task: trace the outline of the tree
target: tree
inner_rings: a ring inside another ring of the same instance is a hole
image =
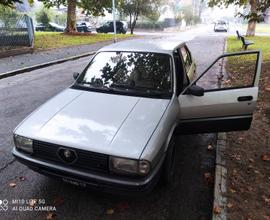
[[[6,6],[12,8],[14,8],[14,4],[17,3],[22,4],[23,2],[23,0],[0,0],[0,5]],[[34,1],[34,0],[28,0],[29,4],[32,5]]]
[[[66,22],[67,14],[66,12],[64,13],[54,13],[52,16],[52,20],[53,22],[63,26],[66,26]]]
[[[192,6],[183,6],[181,10],[184,18],[187,24],[187,25],[191,25],[194,19],[193,13]]]
[[[0,20],[3,25],[4,28],[9,29],[13,27],[16,27],[16,23],[17,19],[18,18],[20,14],[14,9],[10,7],[5,7],[7,6],[0,5]]]
[[[14,3],[23,3],[23,1],[21,0],[0,0],[0,5],[2,5],[10,7],[14,7]]]
[[[41,23],[47,28],[49,25],[50,20],[51,22],[51,16],[49,10],[43,7],[42,9],[37,12],[36,13],[36,18],[37,22]]]
[[[266,9],[270,7],[270,1],[268,0],[210,0],[207,4],[211,7],[217,6],[221,7],[223,6],[227,7],[232,4],[238,6],[245,6],[249,5],[250,9],[249,13],[245,14],[241,13],[238,13],[239,16],[243,17],[248,20],[248,26],[246,34],[248,36],[254,36],[255,34],[256,24],[260,19],[261,15],[262,16]]]
[[[91,15],[91,14],[96,16],[99,15],[104,15],[106,9],[107,10],[111,10],[111,0],[61,0],[38,0],[44,3],[45,7],[50,8],[50,7],[63,5],[67,6],[67,17],[66,32],[70,33],[75,32],[76,32],[76,6],[78,6],[83,9],[85,14]]]
[[[160,17],[160,12],[158,11],[152,11],[152,12],[148,14],[147,18],[154,24],[156,24],[156,23]]]
[[[137,20],[140,15],[144,15],[145,17],[149,17],[149,16],[153,18],[153,15],[158,11],[161,0],[119,0],[118,5],[118,10],[125,15],[129,17],[129,24],[131,32],[132,35],[134,33],[134,29],[136,25]]]

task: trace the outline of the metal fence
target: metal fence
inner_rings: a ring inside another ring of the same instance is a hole
[[[32,20],[29,16],[25,15],[19,15],[6,19],[4,19],[0,20],[0,46],[27,46],[32,47],[34,42],[34,29]]]

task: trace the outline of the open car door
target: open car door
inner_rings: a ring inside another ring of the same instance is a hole
[[[251,124],[253,113],[255,109],[258,95],[258,87],[262,60],[260,51],[244,51],[246,52],[231,53],[225,54],[217,58],[202,74],[186,87],[178,97],[180,108],[179,117],[181,121],[177,130],[181,133],[185,134],[214,132],[248,130]]]

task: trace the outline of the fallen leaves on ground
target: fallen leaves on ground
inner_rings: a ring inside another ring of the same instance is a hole
[[[265,195],[263,196],[262,197],[265,203],[270,204],[270,197],[266,197]]]
[[[51,220],[57,215],[55,213],[51,212],[49,212],[46,217],[46,220]]]
[[[247,186],[247,190],[250,192],[255,192],[256,191],[253,187],[249,186]]]
[[[234,176],[238,174],[238,171],[235,169],[233,169],[233,174]]]
[[[256,174],[260,174],[261,173],[257,170],[254,170],[255,175]]]
[[[233,206],[233,204],[232,203],[228,203],[227,206],[228,208],[232,208]]]
[[[248,131],[238,132],[231,132],[227,133],[227,147],[225,150],[225,154],[226,166],[228,170],[228,176],[227,180],[228,188],[226,195],[229,200],[233,205],[231,209],[227,207],[228,213],[228,219],[259,220],[269,220],[269,211],[270,199],[269,182],[270,178],[269,171],[270,156],[269,133],[270,126],[269,122],[270,118],[270,88],[269,84],[270,76],[270,62],[262,64],[259,93],[256,110],[254,111],[252,124]],[[240,77],[236,78],[238,84],[245,84],[246,75],[246,71],[242,71]],[[236,64],[235,68],[241,66]],[[234,172],[235,169],[238,172]]]
[[[232,193],[236,193],[237,191],[231,188],[229,188],[229,191]]]
[[[37,199],[30,199],[29,204],[32,208],[33,207],[37,204]]]
[[[212,145],[210,143],[207,148],[210,152],[211,151],[214,149]]]
[[[217,215],[221,214],[221,208],[217,205],[215,205],[213,211],[215,215]]]
[[[107,209],[106,212],[107,215],[112,215],[114,212],[114,210],[112,209]]]
[[[250,158],[249,157],[249,162],[254,163],[255,162],[254,159]]]
[[[15,182],[11,182],[10,184],[9,182],[9,186],[13,188],[16,187],[17,184]]]
[[[25,181],[25,177],[21,176],[19,178],[20,181]]]
[[[226,84],[230,84],[231,82],[231,80],[227,80],[222,83]]]
[[[263,154],[265,155],[261,155],[261,159],[264,161],[270,161],[270,154]]]

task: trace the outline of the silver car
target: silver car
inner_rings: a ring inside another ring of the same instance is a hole
[[[81,74],[74,74],[75,81],[71,86],[52,98],[27,117],[14,131],[14,142],[13,155],[20,161],[34,170],[44,174],[60,178],[66,182],[82,186],[90,186],[120,192],[145,192],[151,190],[161,177],[164,183],[171,183],[174,173],[175,143],[174,138],[176,134],[185,134],[239,130],[244,130],[249,128],[256,103],[261,60],[259,51],[251,51],[221,55],[222,59],[237,55],[252,54],[257,56],[256,71],[252,85],[236,88],[205,89],[195,84],[208,72],[209,67],[203,74],[196,76],[196,68],[194,60],[185,42],[181,42],[177,45],[161,40],[152,41],[142,40],[131,40],[110,45],[99,50]],[[210,67],[214,65],[218,59]]]
[[[228,23],[227,21],[219,20],[221,21],[217,21],[214,26],[214,31],[217,32],[228,32],[229,26],[228,27]]]

